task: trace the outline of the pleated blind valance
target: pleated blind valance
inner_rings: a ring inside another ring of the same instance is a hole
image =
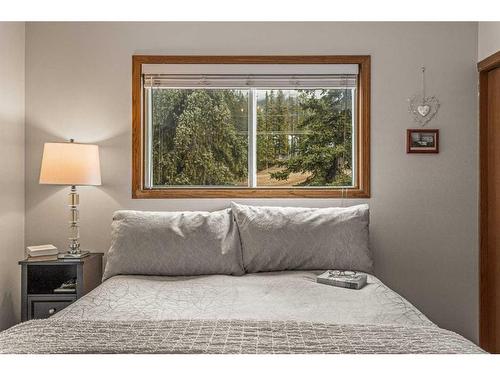
[[[147,88],[155,87],[162,88],[290,88],[352,88],[357,87],[358,65],[352,64],[225,64],[145,64],[142,68],[143,85]]]
[[[308,88],[354,88],[357,84],[357,76],[349,75],[260,75],[157,75],[144,75],[144,87],[149,88],[153,87],[162,88],[260,88],[265,89]]]

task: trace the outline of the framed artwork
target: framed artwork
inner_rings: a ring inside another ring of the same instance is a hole
[[[407,153],[439,153],[439,129],[407,129]]]

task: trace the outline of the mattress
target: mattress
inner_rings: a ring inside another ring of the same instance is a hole
[[[110,278],[95,289],[51,318],[58,320],[115,321],[205,320],[222,320],[301,321],[340,324],[387,324],[403,326],[414,325],[435,326],[427,318],[405,299],[390,289],[374,276],[368,274],[368,284],[362,290],[352,290],[316,283],[315,278],[321,272],[294,271],[249,274],[237,276],[214,275],[190,277],[165,277],[121,275]]]

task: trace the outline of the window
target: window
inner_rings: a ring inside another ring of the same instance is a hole
[[[369,197],[369,56],[257,57],[225,57],[133,56],[133,198],[224,197]]]

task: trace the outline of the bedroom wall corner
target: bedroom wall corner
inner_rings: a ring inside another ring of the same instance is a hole
[[[25,22],[0,22],[0,88],[0,158],[1,162],[0,167],[0,311],[0,330],[5,329],[20,321],[20,272],[17,262],[24,254],[25,192],[24,184],[25,138]]]

